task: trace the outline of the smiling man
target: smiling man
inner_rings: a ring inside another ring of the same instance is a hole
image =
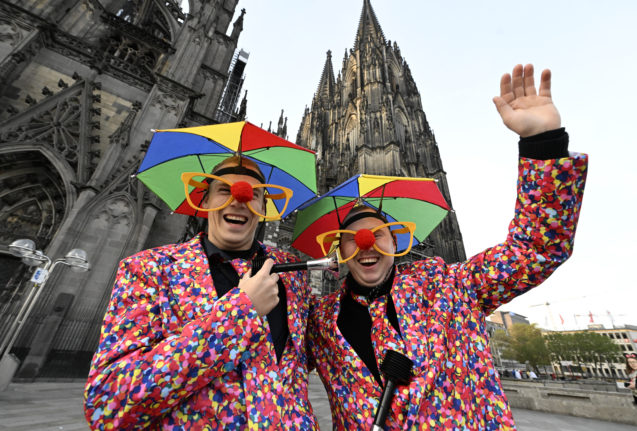
[[[399,351],[414,363],[409,382],[396,388],[384,429],[455,430],[507,430],[516,428],[489,351],[485,317],[498,307],[541,283],[571,255],[587,170],[587,155],[567,153],[568,136],[561,126],[560,116],[551,99],[551,75],[547,69],[542,74],[539,92],[535,88],[532,65],[518,65],[501,79],[500,94],[494,101],[505,125],[519,135],[519,175],[515,213],[505,241],[463,262],[449,264],[436,257],[396,266],[396,235],[416,229],[405,222],[399,230],[378,212],[363,205],[354,206],[338,229],[318,235],[319,243],[336,238],[341,262],[346,262],[349,272],[340,290],[317,300],[311,310],[308,331],[309,360],[317,369],[327,391],[331,406],[334,430],[371,429],[386,379],[378,369],[389,350]]]
[[[208,231],[183,244],[176,244],[143,251],[122,261],[102,329],[99,347],[93,359],[85,394],[85,415],[93,429],[231,430],[250,429],[318,429],[308,400],[305,334],[308,311],[309,286],[303,272],[269,273],[273,263],[292,261],[294,256],[264,245],[254,239],[259,220],[266,217],[266,200],[281,197],[265,193],[264,178],[256,163],[235,156],[216,166],[211,174],[200,174],[206,181],[191,183],[208,191],[200,206],[190,203],[199,211],[208,212]],[[256,274],[251,274],[251,260],[258,256],[270,258]]]

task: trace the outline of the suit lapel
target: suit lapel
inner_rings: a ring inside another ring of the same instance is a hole
[[[338,367],[343,371],[342,381],[347,382],[362,382],[361,386],[364,386],[366,393],[377,400],[381,393],[381,389],[370,371],[365,364],[342,334],[338,326],[338,317],[343,296],[347,294],[343,288],[338,295],[330,306],[329,325],[331,326],[327,332],[328,341],[329,345],[333,347],[333,355],[339,363],[344,365]],[[350,391],[356,392],[356,388],[350,388]]]
[[[210,273],[209,265],[200,241],[201,237],[197,236],[184,243],[175,245],[169,256],[170,262],[166,268],[166,275],[170,289],[171,301],[175,303],[176,307],[171,304],[173,310],[182,323],[187,322],[201,316],[211,309],[213,301],[217,298]]]
[[[414,376],[410,385],[410,403],[405,424],[406,429],[418,423],[418,413],[421,409],[421,404],[435,386],[435,382],[442,369],[442,359],[446,357],[447,343],[447,334],[446,330],[451,313],[450,306],[445,297],[436,297],[427,307],[422,303],[428,303],[413,300],[419,295],[406,296],[407,293],[422,290],[419,285],[415,285],[416,281],[409,277],[397,277],[392,290],[392,297],[394,301],[406,351],[408,355],[414,362]]]

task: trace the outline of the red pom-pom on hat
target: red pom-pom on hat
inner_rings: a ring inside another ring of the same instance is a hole
[[[357,245],[361,250],[365,250],[369,249],[374,245],[375,241],[375,237],[371,230],[367,229],[362,229],[357,231],[354,237],[354,239]]]
[[[235,183],[231,187],[231,193],[234,199],[242,203],[250,202],[253,198],[253,188],[251,184],[245,181],[240,181]]]

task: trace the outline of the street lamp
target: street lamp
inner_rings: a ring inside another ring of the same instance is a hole
[[[84,272],[90,269],[86,251],[77,248],[69,251],[64,258],[60,258],[53,261],[40,250],[36,250],[35,243],[29,239],[18,239],[8,246],[9,254],[21,258],[22,262],[29,266],[37,266],[30,280],[33,284],[20,309],[16,318],[12,323],[0,345],[0,391],[4,390],[9,383],[18,365],[16,361],[11,365],[8,355],[27,318],[31,312],[48,279],[50,274],[58,264],[63,264],[71,267],[74,272]]]
[[[37,266],[46,261],[49,260],[41,251],[35,249],[35,242],[29,239],[20,239],[11,243],[8,247],[11,255],[22,258],[22,262],[29,266]]]

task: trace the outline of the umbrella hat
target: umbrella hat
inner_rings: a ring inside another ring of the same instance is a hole
[[[229,123],[177,129],[156,130],[154,134],[145,157],[137,173],[139,179],[174,211],[183,214],[207,217],[205,213],[197,212],[186,202],[184,186],[180,179],[183,172],[193,172],[210,173],[214,166],[226,159],[238,154],[255,162],[263,173],[267,184],[272,184],[287,187],[294,193],[282,217],[286,217],[303,203],[316,196],[316,156],[314,152],[283,139],[248,122]],[[204,189],[189,187],[191,200],[198,203],[203,199]],[[275,201],[268,201],[268,213],[275,209],[270,206],[276,205],[279,211],[283,203]],[[271,190],[274,195],[279,190]]]
[[[378,211],[390,222],[412,222],[416,224],[414,235],[414,243],[421,243],[442,220],[450,209],[439,189],[434,179],[382,176],[359,174],[335,187],[322,196],[313,199],[299,208],[294,229],[292,246],[313,258],[323,257],[323,253],[316,239],[317,235],[329,231],[339,229],[340,222],[358,202]],[[398,237],[397,250],[405,250],[408,246],[409,237]]]

